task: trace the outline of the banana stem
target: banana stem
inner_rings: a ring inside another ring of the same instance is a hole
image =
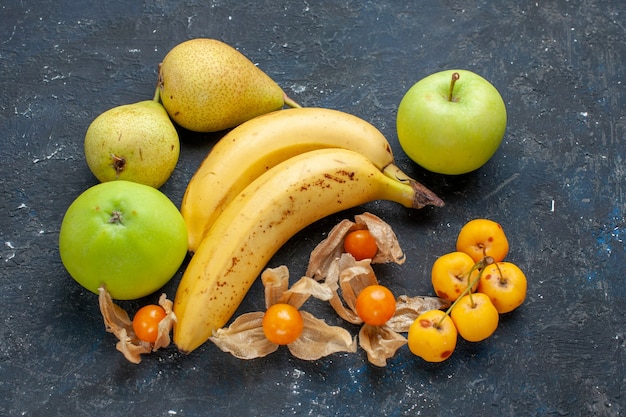
[[[383,173],[388,177],[401,183],[410,185],[413,191],[414,195],[412,204],[412,208],[416,208],[418,209],[430,205],[438,207],[443,207],[445,202],[433,192],[422,184],[406,175],[401,169],[394,164],[389,164],[383,169]]]

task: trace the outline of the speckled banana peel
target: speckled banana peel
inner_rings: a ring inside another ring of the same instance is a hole
[[[181,206],[181,212],[188,228],[189,250],[195,252],[202,239],[215,220],[226,207],[246,186],[263,173],[278,164],[296,155],[316,149],[329,148],[340,148],[349,149],[362,154],[381,170],[395,161],[391,147],[384,135],[373,125],[358,117],[341,111],[322,108],[294,108],[277,111],[255,118],[240,125],[229,132],[214,146],[188,184]]]
[[[227,207],[216,220],[198,247],[183,275],[174,300],[174,311],[177,318],[172,339],[180,351],[188,353],[199,347],[218,329],[224,326],[236,311],[251,286],[273,255],[296,233],[317,220],[340,211],[376,200],[390,200],[411,208],[420,208],[428,204],[441,205],[439,199],[434,200],[418,183],[396,178],[396,174],[386,175],[384,166],[382,170],[360,153],[345,149],[329,148],[302,153],[276,165],[250,183]]]

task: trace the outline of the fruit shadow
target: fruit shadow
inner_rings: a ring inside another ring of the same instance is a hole
[[[215,132],[197,132],[189,130],[179,125],[175,124],[175,127],[178,133],[181,146],[187,147],[192,149],[195,148],[200,148],[205,149],[208,147],[210,148],[226,134],[230,130],[226,130]]]
[[[184,128],[176,124],[175,126],[179,136],[181,150],[181,154],[185,154],[185,158],[179,158],[179,162],[187,166],[183,167],[194,172],[214,146],[229,130],[214,132],[195,132]]]

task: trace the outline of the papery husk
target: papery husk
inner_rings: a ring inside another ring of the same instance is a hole
[[[235,319],[229,327],[216,330],[213,335],[209,339],[219,347],[222,351],[230,353],[234,356],[241,359],[252,359],[265,356],[277,350],[280,346],[269,341],[264,335],[262,324],[264,312],[253,312],[243,314]]]
[[[363,322],[356,312],[356,299],[358,294],[364,288],[370,285],[374,285],[378,283],[377,279],[371,265],[371,260],[369,259],[358,261],[351,255],[347,253],[342,253],[339,257],[335,259],[330,263],[325,282],[333,288],[339,287],[341,290],[341,297],[336,289],[333,293],[333,297],[330,300],[330,304],[340,317],[353,324],[362,324]]]
[[[265,303],[267,308],[276,303],[284,303],[289,304],[298,309],[312,296],[323,301],[327,301],[332,297],[333,293],[332,289],[327,285],[319,283],[311,278],[303,277],[295,283],[289,289],[289,272],[287,266],[283,265],[275,268],[268,268],[263,271],[261,277],[265,290]]]
[[[391,226],[378,217],[368,212],[355,216],[356,226],[364,225],[370,232],[376,241],[378,248],[378,252],[372,260],[372,264],[389,263],[403,264],[406,260],[406,256],[400,246],[396,235]]]
[[[166,297],[166,294],[161,294],[158,303],[165,311],[166,315],[159,323],[157,337],[152,348],[153,351],[169,346],[171,342],[170,334],[177,319],[175,314],[173,311],[173,302]]]
[[[393,357],[398,349],[407,343],[407,339],[403,336],[384,325],[382,326],[373,326],[368,324],[364,324],[359,333],[359,345],[366,351],[369,362],[377,366],[382,367],[386,366],[387,359]]]
[[[373,263],[388,263],[393,262],[399,264],[404,263],[406,258],[398,242],[397,237],[389,225],[378,217],[370,213],[366,212],[362,214],[355,216],[355,222],[345,219],[336,225],[329,233],[326,239],[319,243],[310,254],[308,267],[305,275],[319,281],[324,280],[327,276],[333,260],[341,256],[345,251],[343,247],[345,236],[353,230],[368,229],[376,241],[378,248],[378,252],[371,261]]]
[[[261,275],[261,279],[264,286],[265,306],[267,307],[277,303],[280,298],[289,286],[289,271],[286,265],[282,265],[275,268],[266,268]]]
[[[339,277],[339,286],[341,289],[343,298],[345,302],[352,310],[356,311],[356,300],[360,292],[365,288],[369,286],[379,284],[371,265],[371,260],[365,259],[358,262],[352,255],[345,253],[338,259]]]
[[[406,295],[400,295],[396,301],[396,310],[394,316],[384,324],[395,332],[404,333],[408,332],[410,326],[419,315],[427,311],[446,308],[450,306],[450,302],[437,297],[425,296],[420,296],[410,297]]]
[[[331,266],[332,262],[340,256],[344,252],[343,243],[345,236],[355,223],[349,220],[345,219],[332,228],[327,237],[316,246],[310,254],[308,266],[305,275],[319,281],[325,279]]]
[[[448,302],[437,297],[410,297],[403,295],[397,297],[395,314],[388,322],[381,326],[372,326],[364,323],[356,311],[356,300],[359,294],[366,286],[379,284],[369,259],[358,261],[351,255],[343,252],[339,257],[334,259],[329,265],[328,271],[325,282],[330,285],[337,285],[341,290],[341,297],[336,289],[330,303],[339,316],[350,323],[358,325],[363,324],[359,334],[359,344],[367,353],[369,362],[377,366],[386,366],[386,361],[394,355],[398,348],[407,343],[405,337],[399,333],[406,332],[417,316],[427,310],[443,308],[449,306]]]
[[[99,289],[99,306],[105,325],[106,331],[114,334],[119,340],[121,335],[121,331],[124,330],[124,339],[129,338],[137,340],[132,328],[132,322],[127,312],[112,301],[112,299],[109,293],[103,285]]]
[[[119,331],[119,335],[116,335],[119,340],[116,344],[116,349],[123,354],[126,359],[130,362],[138,365],[141,361],[141,355],[144,354],[150,353],[152,350],[150,343],[142,341],[136,342],[128,335],[126,329],[122,328]]]
[[[114,303],[110,295],[104,286],[99,288],[99,306],[104,322],[106,331],[114,334],[118,340],[116,345],[116,349],[121,352],[128,361],[137,364],[141,362],[141,355],[169,346],[171,341],[169,335],[177,318],[172,309],[173,303],[163,293],[159,299],[159,305],[165,310],[166,316],[159,322],[157,339],[154,344],[143,341],[138,338],[134,332],[131,319],[126,311]]]
[[[352,353],[356,352],[357,346],[356,340],[348,331],[341,327],[328,325],[324,320],[316,318],[311,313],[304,311],[300,311],[304,320],[304,328],[301,336],[292,343],[287,345],[292,354],[302,360],[315,360],[328,355],[339,352],[348,352]]]
[[[149,342],[144,342],[137,338],[132,328],[132,323],[127,312],[112,301],[112,299],[105,287],[99,287],[99,306],[104,322],[106,331],[114,334],[118,341],[116,345],[116,349],[121,352],[128,361],[137,364],[141,362],[141,354],[149,353],[153,350]]]
[[[265,356],[277,350],[279,346],[269,341],[264,335],[262,323],[265,312],[254,312],[244,314],[238,317],[226,328],[218,329],[209,339],[219,347],[222,351],[230,353],[241,359],[252,359]],[[305,311],[300,311],[304,321],[303,331],[299,338],[287,346],[293,355],[304,360],[315,360],[332,353],[344,351],[355,352],[357,344],[348,331],[340,327],[327,325],[324,321],[316,318],[311,314]],[[265,291],[265,302],[267,308],[278,303],[287,303],[299,309],[311,296],[325,301],[330,300],[334,292],[327,284],[318,282],[308,277],[301,278],[289,289],[289,272],[286,266],[282,265],[275,268],[266,268],[261,275]]]

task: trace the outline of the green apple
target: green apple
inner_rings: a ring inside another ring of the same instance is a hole
[[[466,70],[446,70],[428,76],[419,81],[408,90],[401,101],[397,114],[397,133],[401,147],[412,160],[427,170],[440,174],[455,175],[471,172],[481,167],[493,156],[500,145],[505,134],[507,118],[504,101],[495,87],[481,76]]]
[[[98,288],[104,284],[114,299],[126,300],[139,298],[155,292],[173,277],[182,263],[187,253],[187,230],[182,216],[177,208],[167,196],[153,187],[133,182],[119,180],[98,184],[84,191],[69,207],[62,221],[59,238],[59,252],[63,264],[71,276],[86,289],[98,294]]]

